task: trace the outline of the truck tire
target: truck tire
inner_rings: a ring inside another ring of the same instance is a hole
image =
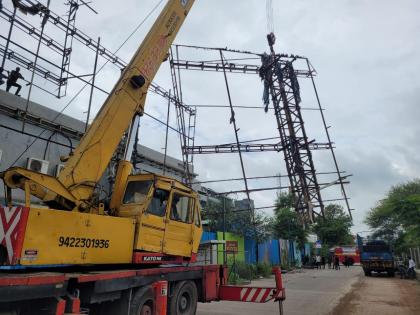
[[[141,288],[135,292],[130,305],[130,315],[153,315],[154,313],[154,295],[153,290],[150,285],[145,287]]]
[[[371,276],[371,271],[369,270],[364,270],[364,272],[365,276],[369,276],[367,277]]]
[[[197,290],[195,283],[191,281],[182,281],[177,284],[174,289],[173,295],[170,299],[169,304],[169,315],[195,315],[196,313],[198,297]]]

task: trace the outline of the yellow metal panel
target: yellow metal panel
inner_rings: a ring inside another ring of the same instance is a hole
[[[135,220],[131,219],[75,212],[32,208],[29,215],[22,252],[21,265],[75,264],[100,264],[131,263],[132,259],[135,224]]]
[[[166,254],[183,256],[186,257],[190,257],[192,252],[192,228],[191,224],[185,223],[169,220],[166,226],[164,245],[163,249]]]
[[[194,216],[194,221],[192,225],[192,237],[193,239],[192,252],[197,254],[203,231],[201,223],[200,211],[201,209],[200,205],[197,198],[196,202]]]
[[[186,257],[190,257],[192,252],[193,243],[192,234],[192,223],[186,223],[179,221],[171,219],[173,196],[175,193],[182,196],[193,198],[192,194],[187,194],[180,192],[182,191],[174,190],[171,193],[169,209],[166,214],[167,223],[166,226],[165,233],[163,250],[166,254],[183,256]],[[188,210],[190,212],[189,217],[192,217],[192,207],[190,206]]]
[[[142,214],[140,221],[137,236],[135,249],[140,250],[156,252],[162,252],[162,246],[165,230],[165,217],[161,217],[145,213]]]

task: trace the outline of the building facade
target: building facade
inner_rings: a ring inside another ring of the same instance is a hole
[[[77,147],[86,127],[84,122],[78,120],[36,103],[30,101],[26,112],[26,100],[4,91],[0,90],[0,172],[14,166],[27,168],[53,176],[57,177],[64,164],[59,158],[67,156]],[[136,172],[163,174],[164,154],[141,145],[137,145]],[[181,180],[184,175],[183,162],[167,155],[165,169],[166,175]],[[109,166],[101,181],[102,188],[109,194],[111,178],[115,170]],[[18,193],[13,195],[17,201],[23,202],[24,198],[23,193]],[[0,184],[0,201],[4,204],[4,187]]]

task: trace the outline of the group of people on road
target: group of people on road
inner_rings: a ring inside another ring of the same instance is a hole
[[[328,263],[328,268],[331,269],[340,270],[340,261],[338,256],[329,255],[327,259]]]
[[[16,82],[20,79],[24,79],[24,78],[20,72],[20,68],[18,66],[16,69],[9,72],[4,70],[3,67],[0,67],[0,85],[2,85],[6,82],[6,90],[8,93],[11,88],[12,87],[16,87],[15,95],[20,96],[20,94],[19,93],[22,87],[21,85]],[[5,75],[4,72],[8,72],[8,75]]]
[[[306,265],[311,265],[315,267],[317,269],[324,269],[326,268],[326,264],[328,265],[328,269],[339,270],[340,270],[340,260],[338,256],[334,255],[328,255],[327,257],[319,255],[317,255],[310,257],[305,255],[302,259],[303,264]],[[352,265],[352,263],[351,259],[346,256],[344,258],[343,265],[348,268]]]

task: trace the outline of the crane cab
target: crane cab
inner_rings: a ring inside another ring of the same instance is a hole
[[[125,188],[118,197],[119,201],[116,211],[117,217],[128,217],[136,220],[136,228],[134,240],[134,251],[142,251],[162,253],[175,256],[190,257],[197,252],[202,233],[200,213],[200,206],[198,194],[188,187],[176,180],[163,176],[150,174],[128,176]]]

